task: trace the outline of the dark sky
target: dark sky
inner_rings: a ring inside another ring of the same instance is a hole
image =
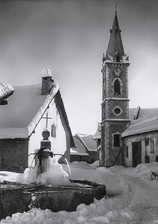
[[[102,54],[106,49],[109,38],[109,30],[111,27],[114,15],[114,1],[110,0],[33,0],[23,1],[23,0],[0,1],[0,81],[7,81],[13,85],[22,85],[38,83],[41,81],[41,73],[44,68],[50,68],[55,74],[55,78],[58,80],[73,133],[94,133],[97,126],[97,123],[100,119],[101,89],[101,76]],[[129,89],[130,105],[133,107],[139,105],[145,107],[158,107],[158,24],[158,0],[119,0],[118,13],[122,36],[125,52],[129,55],[131,64],[129,70]]]

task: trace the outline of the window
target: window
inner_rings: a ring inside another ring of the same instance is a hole
[[[154,139],[151,135],[150,137],[146,137],[145,139],[145,143],[146,149],[148,153],[154,153]]]
[[[120,134],[114,134],[113,137],[113,146],[116,147],[120,147]]]
[[[145,163],[150,163],[150,158],[147,154],[145,157]]]
[[[145,138],[145,146],[148,146],[149,144],[149,137]]]
[[[150,153],[154,153],[154,138],[150,138]]]
[[[114,96],[118,96],[121,95],[121,85],[119,79],[116,79],[114,82]]]
[[[116,106],[113,110],[113,114],[117,116],[118,116],[122,113],[122,109],[118,106]]]
[[[115,108],[114,111],[117,115],[121,113],[121,112],[120,108]]]
[[[150,139],[151,138],[147,137],[145,139],[145,149],[147,156],[150,152]]]
[[[127,145],[125,149],[126,150],[125,153],[127,159],[129,156],[128,147]]]

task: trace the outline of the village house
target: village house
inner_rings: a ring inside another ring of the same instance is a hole
[[[38,85],[20,86],[14,86],[14,93],[8,98],[6,103],[1,103],[0,108],[0,170],[17,171],[24,171],[25,168],[33,165],[33,160],[35,151],[40,148],[41,142],[43,140],[42,133],[44,130],[48,130],[50,134],[50,138],[49,139],[51,143],[52,151],[56,153],[65,154],[68,160],[70,159],[70,148],[74,147],[74,143],[71,131],[60,92],[59,87],[54,81],[51,76],[43,76],[42,79],[42,83]]]
[[[125,53],[121,37],[121,32],[118,20],[117,12],[116,10],[112,27],[110,31],[110,38],[107,50],[105,55],[103,55],[102,73],[103,77],[102,92],[102,113],[101,124],[100,137],[98,134],[97,142],[100,139],[101,144],[98,148],[100,166],[107,166],[107,167],[119,164],[119,165],[132,166],[134,167],[141,163],[158,162],[158,108],[149,108],[145,109],[140,107],[134,108],[129,108],[128,87],[128,68],[130,64],[128,56]]]
[[[75,148],[71,148],[70,151],[70,160],[71,162],[76,161],[84,161],[88,163],[92,163],[97,160],[98,160],[98,155],[97,144],[95,139],[93,135],[77,134],[74,136],[73,137],[75,145]]]
[[[130,125],[122,134],[124,145],[124,161],[126,166],[131,166],[136,167],[139,163],[143,163],[158,162],[158,108],[152,108],[144,109],[139,107],[136,109],[130,109],[131,122]]]

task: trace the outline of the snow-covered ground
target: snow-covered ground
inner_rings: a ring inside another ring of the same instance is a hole
[[[22,213],[17,213],[1,221],[0,223],[11,224],[83,224],[129,224],[158,224],[158,180],[151,180],[151,171],[158,172],[158,163],[148,164],[141,164],[135,168],[125,168],[120,166],[116,166],[108,169],[106,168],[96,168],[95,164],[89,165],[83,162],[81,163],[75,162],[71,164],[71,179],[84,179],[95,182],[105,184],[108,192],[108,196],[100,201],[96,200],[93,204],[87,206],[87,205],[82,204],[77,207],[77,211],[73,212],[60,211],[56,213],[49,210],[32,209],[28,212]],[[6,179],[13,181],[19,178],[17,173],[5,172],[0,172],[0,180],[2,181]]]

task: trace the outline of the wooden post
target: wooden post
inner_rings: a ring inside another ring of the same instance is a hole
[[[129,166],[132,166],[133,162],[132,151],[132,142],[128,142],[128,146],[129,160]]]
[[[143,138],[141,142],[141,162],[144,163],[145,163],[145,139]]]
[[[66,150],[65,157],[66,157],[69,162],[70,160],[70,137],[69,133],[66,132]]]

